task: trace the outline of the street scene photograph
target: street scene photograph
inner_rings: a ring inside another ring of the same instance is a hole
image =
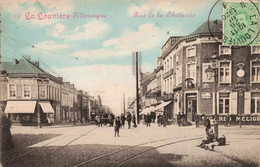
[[[0,167],[260,167],[260,65],[259,0],[104,0],[0,0],[0,141]]]

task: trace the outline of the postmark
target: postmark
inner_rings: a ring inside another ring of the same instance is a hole
[[[259,2],[245,1],[231,1],[225,0],[222,5],[223,5],[223,13],[222,17],[223,25],[223,45],[233,45],[237,46],[254,45],[259,45]]]

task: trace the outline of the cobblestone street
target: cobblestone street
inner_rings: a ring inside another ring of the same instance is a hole
[[[204,127],[195,128],[195,126],[183,127],[172,125],[165,127],[158,127],[154,123],[150,128],[140,124],[137,128],[127,129],[120,129],[120,137],[114,137],[114,129],[108,126],[98,127],[93,125],[83,126],[69,126],[65,127],[55,126],[44,127],[40,129],[36,127],[29,127],[13,126],[12,133],[16,145],[16,149],[3,154],[4,163],[3,166],[61,166],[132,166],[225,166],[259,166],[260,127],[256,126],[244,126],[240,128],[237,126],[227,127],[219,126],[220,135],[225,135],[227,139],[227,145],[223,146],[216,146],[213,152],[195,146],[205,137]],[[38,135],[41,139],[39,142],[32,142],[31,145],[25,145],[32,139],[37,140]],[[24,137],[27,137],[25,141]],[[23,143],[18,141],[24,141]]]

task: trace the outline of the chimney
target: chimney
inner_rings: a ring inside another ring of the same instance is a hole
[[[13,61],[13,65],[15,65],[19,63],[19,61],[18,60],[14,58]]]

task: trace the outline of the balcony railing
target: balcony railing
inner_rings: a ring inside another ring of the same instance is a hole
[[[170,76],[171,75],[173,75],[173,69],[170,70],[163,75],[163,77],[164,79]]]

